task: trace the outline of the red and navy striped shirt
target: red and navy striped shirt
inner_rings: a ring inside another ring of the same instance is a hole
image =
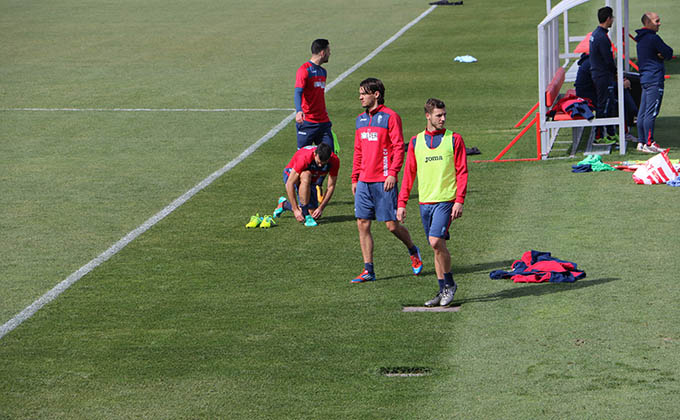
[[[302,111],[304,115],[304,120],[314,123],[321,123],[329,121],[325,101],[325,90],[327,73],[324,68],[309,61],[300,66],[296,74],[295,90],[301,89],[301,108],[296,111]]]
[[[356,119],[355,141],[352,176],[352,184],[358,181],[367,182],[384,182],[388,176],[397,176],[402,167],[404,158],[404,143],[401,117],[393,110],[383,105],[379,105],[374,111],[360,113]]]
[[[317,165],[314,156],[317,146],[307,146],[298,150],[293,156],[288,164],[283,170],[293,168],[298,174],[308,170],[311,172],[312,178],[311,182],[315,183],[319,177],[329,174],[333,177],[337,177],[340,164],[339,159],[335,153],[331,153],[330,159],[325,165],[321,166]]]

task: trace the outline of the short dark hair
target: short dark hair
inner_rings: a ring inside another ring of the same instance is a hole
[[[332,152],[331,148],[328,144],[324,143],[320,143],[317,147],[315,151],[315,153],[319,158],[322,162],[327,162],[330,158]]]
[[[425,113],[430,114],[437,108],[440,109],[445,109],[446,107],[443,101],[440,100],[435,98],[429,98],[426,102],[424,107]]]
[[[651,20],[647,12],[643,14],[641,18],[642,24],[646,26]]]
[[[329,42],[327,39],[318,39],[314,40],[311,46],[311,50],[312,54],[318,54],[322,51],[328,48]]]
[[[598,19],[599,23],[603,23],[608,19],[613,16],[613,10],[610,6],[606,6],[601,8],[598,10]]]
[[[381,93],[377,100],[378,104],[384,104],[385,87],[382,81],[378,79],[374,78],[367,78],[360,83],[360,88],[362,88],[367,92],[372,94],[376,92]]]

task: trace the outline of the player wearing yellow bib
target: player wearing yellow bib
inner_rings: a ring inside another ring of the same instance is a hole
[[[457,287],[451,271],[451,257],[446,242],[449,238],[449,226],[452,221],[462,216],[468,176],[466,149],[462,138],[458,133],[445,129],[446,109],[444,102],[430,97],[425,104],[426,130],[413,137],[409,144],[402,185],[398,199],[397,219],[403,223],[406,216],[406,207],[413,184],[417,175],[421,218],[426,235],[434,253],[435,270],[439,284],[439,291],[435,297],[424,304],[427,306],[446,306],[452,303]]]

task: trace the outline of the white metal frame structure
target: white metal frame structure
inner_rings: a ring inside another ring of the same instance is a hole
[[[583,37],[570,37],[568,30],[568,10],[591,0],[564,0],[551,9],[550,0],[546,0],[548,10],[547,15],[538,26],[538,79],[539,113],[542,159],[547,159],[557,136],[560,128],[570,128],[591,127],[610,125],[619,125],[619,144],[620,154],[625,154],[626,150],[625,133],[625,121],[623,91],[624,55],[628,57],[628,43],[624,41],[628,33],[628,0],[615,0],[615,5],[611,5],[611,0],[607,0],[605,4],[614,9],[615,23],[609,34],[614,37],[618,53],[616,59],[617,66],[618,108],[618,117],[604,118],[596,118],[590,121],[584,119],[561,121],[548,121],[546,115],[547,110],[545,90],[555,74],[558,67],[567,67],[571,58],[576,58],[580,55],[570,53],[569,41],[583,40]],[[563,15],[563,39],[565,52],[560,54],[559,17]],[[566,60],[561,66],[560,59]]]

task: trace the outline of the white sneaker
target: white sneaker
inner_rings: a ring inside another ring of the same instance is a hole
[[[427,301],[424,305],[427,307],[431,307],[440,305],[442,294],[440,291],[435,297]]]
[[[443,291],[441,293],[440,306],[447,306],[453,302],[454,296],[457,289],[457,286],[455,282],[452,286],[448,287],[444,287]]]
[[[638,143],[637,148],[638,151],[646,153],[658,153],[656,152],[648,147],[648,146],[642,143]]]
[[[667,149],[665,149],[659,146],[656,142],[652,142],[651,144],[647,146],[650,150],[653,150],[653,153],[661,153],[666,152]]]

